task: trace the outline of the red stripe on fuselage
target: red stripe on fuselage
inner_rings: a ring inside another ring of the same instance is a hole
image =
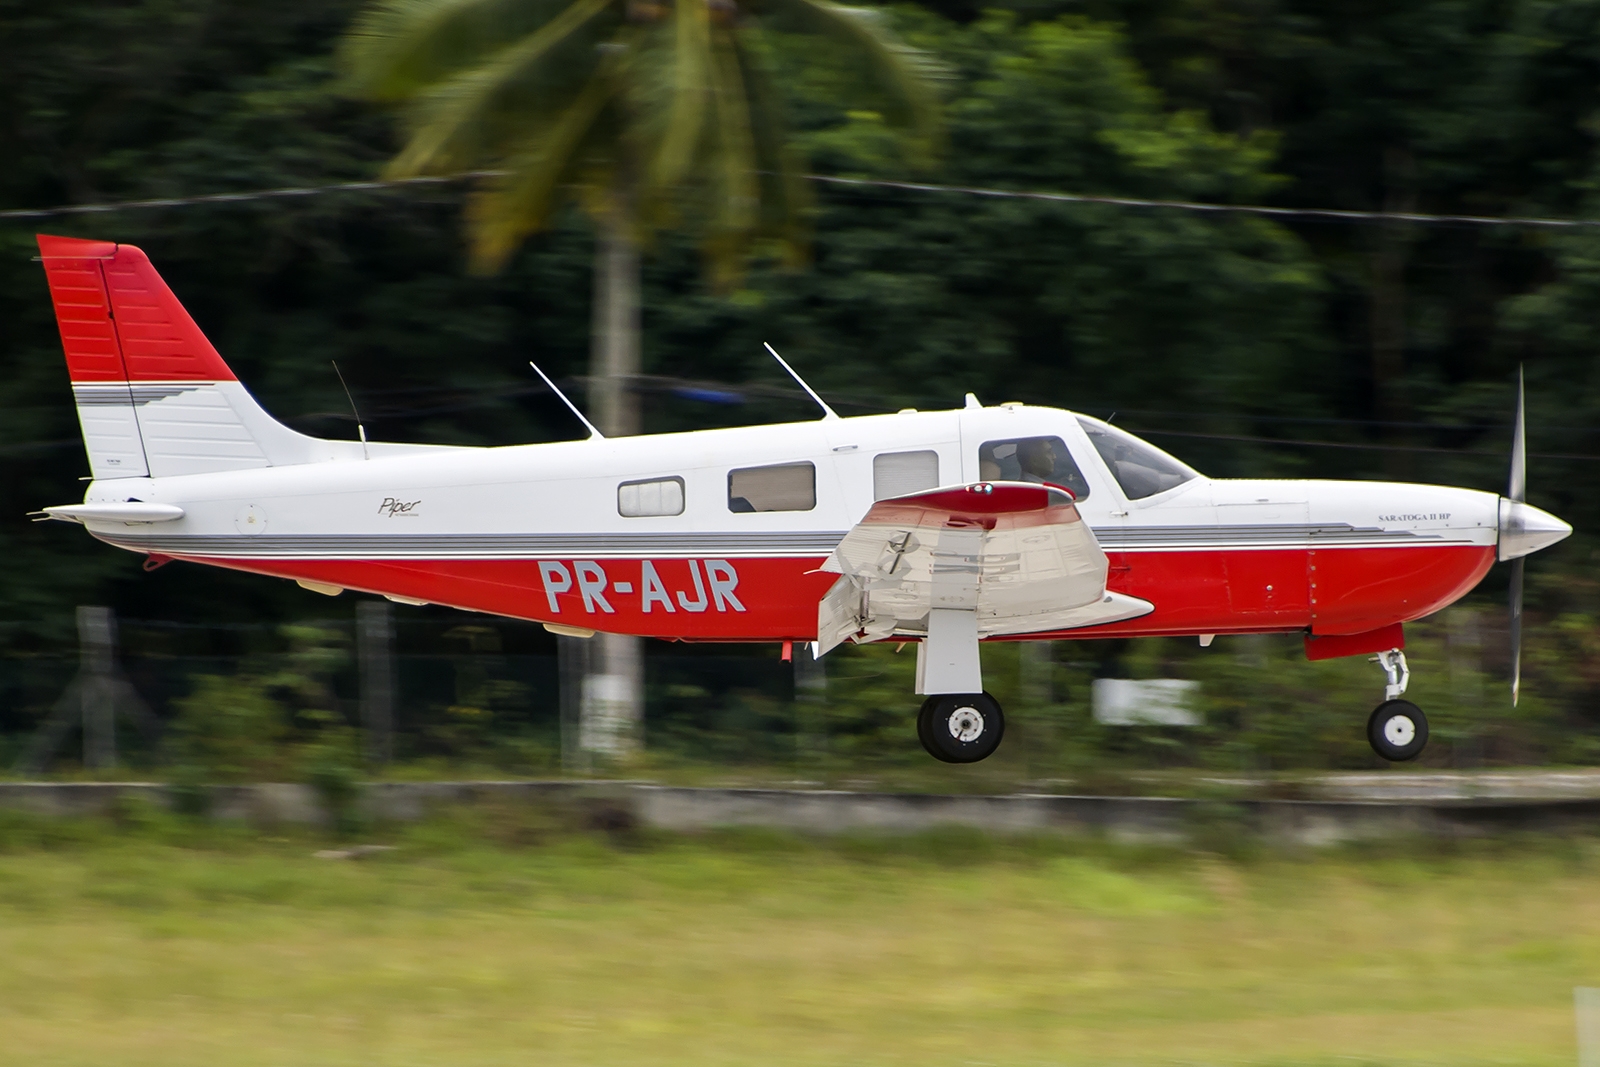
[[[837,577],[816,571],[822,557],[628,560],[298,560],[189,557],[193,562],[398,596],[510,617],[661,638],[706,641],[810,640],[815,637],[817,602]],[[1313,630],[1325,634],[1355,633],[1415,619],[1448,605],[1474,587],[1494,562],[1493,546],[1432,546],[1428,547],[1111,552],[1108,589],[1155,603],[1152,614],[1116,624],[1027,636],[1067,639]]]

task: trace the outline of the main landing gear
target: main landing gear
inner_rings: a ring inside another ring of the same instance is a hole
[[[917,718],[918,735],[925,750],[937,759],[949,763],[970,763],[983,760],[995,751],[1003,737],[1005,723],[1000,704],[987,693],[970,694],[938,694],[929,696],[922,705]]]
[[[1400,698],[1406,691],[1409,680],[1409,671],[1403,651],[1397,648],[1372,656],[1372,661],[1381,664],[1387,679],[1384,702],[1375,709],[1369,718],[1367,728],[1369,742],[1376,753],[1387,760],[1398,762],[1413,760],[1422,752],[1428,740],[1429,729],[1426,717],[1418,706]]]

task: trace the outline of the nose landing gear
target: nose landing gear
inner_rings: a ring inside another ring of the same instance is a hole
[[[1387,679],[1384,702],[1377,707],[1369,718],[1367,728],[1369,742],[1376,753],[1387,760],[1398,762],[1414,759],[1422,752],[1428,740],[1429,730],[1426,717],[1418,706],[1401,698],[1409,684],[1409,671],[1403,651],[1397,648],[1372,656],[1372,661],[1381,664]]]

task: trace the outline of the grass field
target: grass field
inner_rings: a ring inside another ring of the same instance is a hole
[[[970,834],[826,843],[748,834],[691,839],[574,834],[535,818],[500,811],[371,836],[399,850],[354,862],[312,859],[315,838],[262,838],[143,818],[127,828],[0,819],[0,1062],[32,1065],[789,1064],[1573,1064],[1572,987],[1600,981],[1600,843],[1532,841],[1444,852],[1387,847],[1384,854],[1233,860],[1174,851],[1135,851],[1049,840],[999,842]]]

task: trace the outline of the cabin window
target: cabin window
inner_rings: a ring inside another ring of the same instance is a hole
[[[1101,457],[1128,499],[1135,500],[1151,496],[1184,483],[1198,476],[1197,472],[1164,452],[1130,434],[1106,424],[1080,418],[1079,423],[1088,435],[1091,443]]]
[[[684,479],[677,477],[670,478],[624,482],[618,488],[618,513],[625,517],[675,516],[683,514],[685,507]]]
[[[1051,484],[1068,489],[1076,500],[1085,500],[1090,494],[1089,486],[1061,438],[1052,436],[1042,436],[986,442],[979,450],[979,478],[986,481],[1015,481]]]
[[[933,489],[939,485],[939,457],[936,451],[925,450],[880,454],[873,458],[874,501]]]
[[[728,508],[736,513],[812,510],[815,506],[815,468],[811,461],[731,470],[728,477]]]

